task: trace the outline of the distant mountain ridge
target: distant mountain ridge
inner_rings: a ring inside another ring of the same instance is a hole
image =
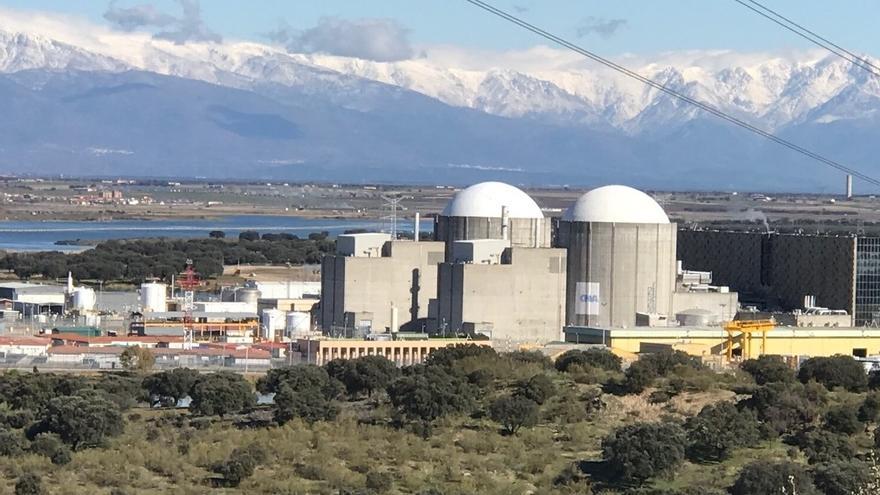
[[[217,177],[243,175],[290,179],[421,182],[465,182],[488,177],[533,184],[585,184],[620,182],[655,188],[839,190],[840,174],[720,122],[667,95],[599,69],[575,66],[552,70],[470,69],[437,66],[430,58],[388,63],[321,55],[289,54],[275,47],[253,43],[175,45],[151,41],[99,52],[52,40],[42,35],[0,32],[0,108],[7,117],[0,125],[9,131],[0,137],[0,171],[40,170],[72,174],[158,175],[172,173]],[[880,81],[836,57],[806,57],[802,59],[775,57],[732,66],[717,63],[650,64],[637,68],[642,74],[870,174],[880,174],[876,161]]]

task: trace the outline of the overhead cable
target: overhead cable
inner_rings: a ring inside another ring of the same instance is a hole
[[[690,97],[670,87],[641,75],[623,66],[525,21],[482,0],[463,0],[486,11],[521,27],[554,43],[564,47],[627,76],[687,103],[697,107],[728,122],[743,128],[787,148],[833,168],[851,175],[869,183],[880,186],[880,181],[859,171],[784,139],[721,110],[713,106]]]

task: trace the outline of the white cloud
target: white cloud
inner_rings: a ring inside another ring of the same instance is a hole
[[[344,19],[336,17],[326,17],[321,19],[316,26],[305,30],[295,30],[288,26],[283,26],[268,35],[271,40],[285,46],[289,51],[297,53],[316,53],[350,57],[383,62],[405,60],[415,57],[415,51],[409,39],[409,30],[393,19],[380,18]]]

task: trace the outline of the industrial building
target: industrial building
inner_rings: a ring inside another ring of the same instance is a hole
[[[462,339],[383,340],[331,339],[306,340],[299,339],[297,343],[297,349],[301,354],[305,362],[316,364],[320,366],[334,359],[353,359],[361,357],[375,355],[384,357],[401,366],[420,364],[435,350],[450,347],[469,344],[489,346],[489,341],[473,341]]]
[[[744,303],[761,309],[782,311],[841,310],[851,317],[849,325],[880,327],[880,238],[872,237],[741,232],[706,230],[683,230],[679,232],[678,255],[685,268],[695,266],[711,271],[715,280],[739,292]]]
[[[337,254],[324,257],[322,264],[322,295],[319,320],[321,328],[327,333],[341,336],[364,335],[372,332],[423,331],[427,327],[429,301],[437,296],[437,265],[444,260],[444,244],[440,242],[393,240],[389,234],[344,234],[337,237]]]

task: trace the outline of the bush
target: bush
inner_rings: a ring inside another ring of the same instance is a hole
[[[868,487],[872,480],[871,472],[868,466],[864,461],[849,459],[820,464],[814,468],[813,475],[815,486],[825,495],[850,495],[862,493],[869,494]]]
[[[495,400],[490,406],[489,411],[489,415],[492,420],[498,422],[502,427],[505,433],[512,434],[516,434],[522,426],[532,426],[537,423],[538,417],[538,405],[530,399],[520,396],[506,396]]]
[[[649,363],[640,361],[636,361],[626,370],[623,381],[621,385],[622,392],[626,394],[637,394],[642,393],[645,389],[651,385],[658,376],[653,365]]]
[[[338,359],[328,362],[325,368],[329,376],[338,380],[343,383],[349,395],[356,396],[365,392],[369,398],[375,390],[384,390],[391,381],[400,375],[400,371],[392,361],[380,356],[366,356],[349,360]]]
[[[503,355],[516,364],[532,364],[544,369],[549,369],[554,367],[554,364],[551,358],[539,351],[532,351],[520,350],[507,353]]]
[[[448,414],[468,411],[474,407],[476,391],[472,385],[459,375],[447,371],[439,366],[417,366],[409,368],[403,376],[397,379],[389,385],[388,392],[391,403],[400,413],[411,419],[417,419],[428,422]]]
[[[210,416],[215,415],[222,417],[229,414],[239,413],[255,404],[255,396],[250,383],[243,377],[236,373],[222,371],[199,376],[192,388],[190,410],[193,414]]]
[[[393,478],[390,473],[374,471],[367,472],[365,486],[369,489],[379,493],[386,493],[393,487]]]
[[[821,495],[814,485],[810,476],[801,465],[785,461],[770,461],[763,460],[750,463],[743,468],[730,491],[731,495],[785,494],[810,495]]]
[[[768,383],[781,382],[785,383],[794,381],[796,377],[794,372],[784,361],[781,356],[773,355],[763,355],[756,359],[750,359],[742,362],[741,369],[751,375],[758,385],[764,385]]]
[[[149,395],[151,406],[160,405],[166,407],[175,406],[182,399],[190,395],[192,388],[199,377],[199,373],[194,370],[186,368],[177,368],[172,370],[155,373],[148,376],[143,379],[142,385]]]
[[[230,457],[223,462],[214,465],[210,470],[222,476],[224,481],[227,486],[236,487],[245,479],[253,475],[256,465],[255,461],[249,455],[238,455],[234,452]]]
[[[285,384],[275,396],[274,401],[274,417],[277,422],[282,425],[295,418],[300,418],[309,423],[313,423],[317,421],[328,421],[334,419],[338,413],[338,408],[322,394],[318,388],[305,388],[297,391]]]
[[[685,457],[686,435],[681,427],[673,423],[647,423],[626,425],[616,430],[602,441],[604,459],[610,473],[615,478],[626,483],[641,483],[648,479],[659,475],[671,473],[681,464]]]
[[[26,472],[20,476],[15,485],[14,491],[15,495],[42,495],[44,492],[41,479],[35,473]]]
[[[561,372],[568,372],[572,366],[576,365],[581,366],[589,366],[610,371],[620,371],[622,362],[621,358],[614,354],[609,350],[601,348],[591,348],[585,351],[579,350],[571,350],[567,351],[558,357],[555,362],[556,369]]]
[[[815,421],[819,413],[820,407],[825,401],[825,390],[819,384],[805,386],[799,383],[783,383],[775,382],[757,388],[750,398],[741,402],[742,407],[750,408],[756,412],[760,421],[764,422],[768,429],[778,435],[790,431],[806,426]]]
[[[475,357],[481,359],[490,359],[498,356],[493,347],[474,344],[463,344],[441,348],[434,351],[429,355],[425,363],[427,366],[440,366],[448,368],[452,368],[456,362],[466,358]]]
[[[705,406],[698,415],[688,419],[685,426],[689,443],[688,456],[692,459],[698,461],[720,461],[729,458],[732,451],[736,448],[755,445],[760,439],[760,426],[754,413],[748,409],[740,410],[733,404],[728,402],[723,402],[713,405]]]
[[[326,369],[310,364],[270,369],[257,383],[257,390],[264,394],[277,393],[286,385],[295,391],[299,391],[314,388],[318,389],[327,400],[331,400],[339,398],[345,390],[344,385],[338,380],[331,378]]]
[[[543,404],[549,399],[554,396],[556,392],[556,388],[551,378],[544,374],[538,374],[525,381],[518,383],[515,388],[514,395],[523,397],[532,401],[539,405]]]
[[[858,420],[864,423],[874,423],[880,415],[880,393],[876,392],[869,392],[866,396],[858,411]]]
[[[801,431],[789,440],[799,447],[805,454],[810,464],[822,463],[837,460],[844,460],[853,458],[856,454],[855,449],[849,437],[819,429]]]
[[[11,457],[21,455],[26,449],[26,440],[20,431],[14,430],[0,430],[0,456]]]
[[[858,420],[858,412],[855,407],[848,405],[841,405],[829,410],[825,415],[825,426],[829,431],[846,435],[852,435],[864,429],[864,425]]]
[[[804,384],[812,380],[822,384],[830,390],[836,387],[840,387],[852,392],[861,392],[867,389],[868,381],[864,368],[860,363],[849,356],[841,355],[837,355],[830,357],[817,357],[809,359],[802,364],[797,378]]]
[[[51,400],[42,416],[41,420],[33,425],[28,432],[28,436],[32,439],[42,433],[56,433],[64,443],[69,445],[75,450],[82,448],[100,445],[109,437],[121,434],[123,430],[123,418],[116,405],[108,401],[97,397],[87,398],[76,396],[62,396]]]

